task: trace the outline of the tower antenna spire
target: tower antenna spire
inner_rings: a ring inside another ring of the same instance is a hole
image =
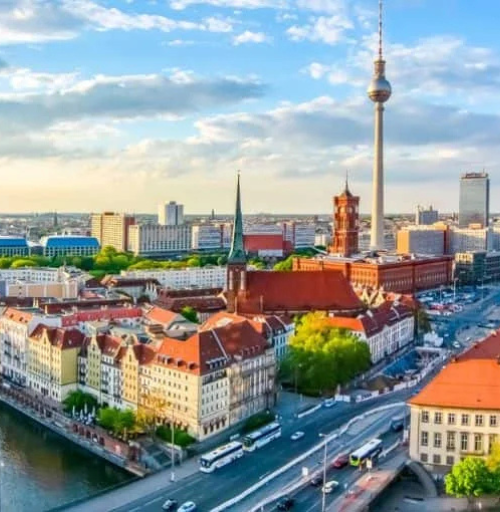
[[[383,0],[379,0],[379,10],[378,31],[378,54],[379,60],[383,60]]]
[[[349,174],[348,170],[346,170],[345,183],[345,190],[347,191],[349,190],[348,183]]]

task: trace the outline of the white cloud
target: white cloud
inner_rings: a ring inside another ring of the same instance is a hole
[[[232,20],[228,19],[224,19],[215,17],[209,17],[204,20],[208,31],[213,32],[218,32],[223,33],[232,32],[233,29]]]
[[[183,46],[190,46],[196,43],[192,40],[188,40],[177,39],[173,40],[163,43],[163,45],[176,47]]]
[[[288,0],[170,0],[170,5],[173,9],[182,10],[193,5],[201,4],[234,9],[248,9],[271,8],[283,8],[288,6]]]
[[[347,31],[353,29],[353,24],[348,18],[339,14],[327,17],[323,16],[316,17],[312,22],[305,25],[294,25],[287,30],[288,36],[294,41],[300,41],[307,40],[315,42],[322,42],[330,45],[334,45],[345,40]]]
[[[263,43],[269,41],[268,36],[262,32],[252,32],[248,30],[236,36],[233,39],[233,44],[238,45],[250,43],[258,43],[256,44]]]

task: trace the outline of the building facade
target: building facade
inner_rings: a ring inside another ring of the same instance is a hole
[[[227,223],[217,224],[205,223],[207,224],[196,224],[192,226],[192,233],[191,248],[196,251],[218,251],[228,249],[230,245],[231,230],[232,228],[231,224]]]
[[[127,214],[110,212],[104,212],[103,214],[91,214],[91,235],[97,239],[101,247],[111,246],[120,252],[127,251],[128,245],[128,234],[129,226],[135,225],[135,217]]]
[[[490,185],[488,174],[484,172],[479,173],[466,173],[461,176],[460,181],[459,216],[459,228],[467,228],[472,224],[478,224],[483,228],[487,228],[489,224]]]
[[[19,256],[28,256],[30,253],[30,248],[27,241],[24,237],[11,236],[0,236],[0,256],[4,257]]]
[[[184,224],[184,205],[178,204],[174,201],[170,201],[170,202],[159,205],[158,210],[158,224],[166,226],[178,226]]]
[[[353,196],[349,189],[346,180],[345,189],[339,196],[335,196],[333,200],[334,209],[333,222],[334,226],[333,239],[333,243],[331,247],[331,252],[345,257],[348,257],[359,252],[358,240],[359,226],[359,196]]]
[[[340,271],[353,286],[366,286],[377,289],[400,293],[414,293],[415,291],[435,288],[444,285],[451,284],[453,277],[453,257],[447,256],[426,257],[382,256],[361,258],[357,259],[335,258],[329,256],[315,259],[293,258],[293,271]]]
[[[415,217],[415,225],[419,226],[426,225],[431,225],[437,222],[439,215],[437,210],[433,209],[432,205],[427,209],[419,205],[416,210]]]
[[[375,364],[396,352],[413,341],[414,337],[415,319],[413,311],[408,307],[397,302],[387,301],[376,308],[354,318],[334,316],[328,318],[329,324],[334,327],[347,329],[360,339],[368,344],[370,351],[372,364]]]
[[[191,226],[187,225],[181,225],[137,224],[129,227],[128,250],[136,255],[146,257],[161,257],[171,254],[187,252],[191,249]]]
[[[412,226],[402,229],[397,232],[397,254],[422,254],[440,256],[446,254],[446,245],[448,229],[438,229],[433,226],[422,225],[418,226]]]
[[[50,236],[44,237],[41,240],[43,255],[47,257],[82,256],[94,256],[99,252],[100,246],[98,240],[94,237],[70,235],[54,235]]]
[[[489,454],[494,443],[500,441],[500,402],[499,398],[500,366],[497,361],[500,351],[500,336],[498,332],[477,344],[448,363],[435,378],[414,397],[409,402],[411,411],[410,438],[410,458],[432,466],[451,466],[466,456],[485,457]]]
[[[450,245],[450,251],[452,254],[473,251],[487,251],[490,247],[491,232],[490,228],[485,228],[478,224],[475,225],[471,224],[468,228],[454,228],[451,230]]]
[[[226,288],[227,270],[225,266],[206,266],[204,267],[197,267],[175,270],[177,269],[165,270],[144,270],[122,271],[121,275],[125,277],[154,280],[158,281],[162,287],[173,289],[200,288]]]

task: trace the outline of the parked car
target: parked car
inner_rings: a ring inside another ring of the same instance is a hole
[[[177,512],[192,512],[196,511],[196,505],[194,502],[190,501],[183,503],[178,509]]]
[[[292,509],[294,505],[294,501],[291,497],[285,496],[283,496],[278,500],[277,505],[277,509],[283,511],[287,511]]]
[[[340,469],[348,465],[349,461],[349,455],[346,453],[337,456],[334,460],[331,465],[331,467],[336,469]]]
[[[339,482],[334,480],[332,480],[325,483],[322,488],[322,492],[326,494],[329,494],[333,492],[339,486]]]
[[[315,487],[319,487],[323,485],[323,477],[321,474],[317,474],[311,479],[310,484]]]
[[[292,441],[296,441],[300,439],[305,436],[304,432],[300,431],[297,431],[291,435],[291,439]]]
[[[163,503],[162,508],[163,510],[168,512],[177,510],[178,503],[177,500],[173,499],[168,499]]]

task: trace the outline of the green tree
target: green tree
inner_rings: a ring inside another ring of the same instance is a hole
[[[218,257],[217,261],[217,265],[219,266],[223,266],[227,264],[228,257],[226,256],[228,255],[222,255]]]
[[[274,270],[277,271],[291,271],[293,266],[293,256],[289,256],[289,257],[282,261],[275,264],[274,266]]]
[[[282,364],[281,373],[287,380],[295,382],[303,392],[314,394],[320,394],[330,390],[335,390],[338,385],[343,385],[360,373],[367,370],[370,365],[370,353],[368,345],[361,341],[349,331],[331,326],[326,315],[320,312],[315,312],[303,316],[297,323],[296,334],[290,342],[289,353]]]
[[[454,465],[451,471],[445,478],[445,489],[447,494],[460,498],[466,497],[471,506],[475,498],[493,491],[492,476],[484,460],[476,457],[466,457]]]
[[[186,261],[186,265],[189,267],[200,267],[201,265],[201,261],[199,257],[191,257]]]
[[[417,333],[422,335],[431,332],[432,328],[428,314],[422,306],[418,306],[415,314],[416,318],[416,325]]]
[[[76,390],[69,393],[63,401],[64,410],[67,412],[72,412],[74,408],[78,412],[84,409],[86,403],[88,412],[91,412],[93,408],[98,406],[97,399],[93,395],[84,392],[80,390]]]
[[[196,311],[193,307],[189,306],[186,306],[181,309],[180,313],[183,317],[191,322],[195,323],[199,323],[199,321],[198,316]]]
[[[29,259],[18,259],[14,261],[13,261],[10,268],[17,269],[15,268],[31,267],[35,267],[36,263],[33,261]]]
[[[115,408],[104,407],[99,410],[98,417],[98,423],[105,429],[111,431],[115,431],[115,426],[116,426],[119,413],[119,409]]]

